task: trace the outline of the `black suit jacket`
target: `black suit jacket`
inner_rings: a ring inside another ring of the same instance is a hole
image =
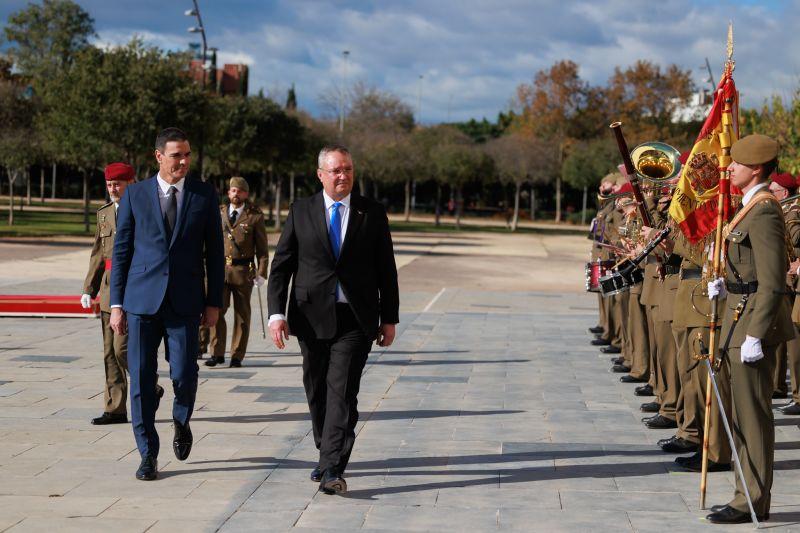
[[[336,286],[338,282],[366,336],[371,339],[376,338],[379,323],[399,323],[399,292],[393,248],[386,212],[382,205],[372,200],[352,194],[349,219],[339,259],[335,261],[328,234],[328,222],[322,191],[310,197],[301,199],[293,203],[273,257],[268,286],[268,306],[270,315],[285,313],[288,299],[288,323],[291,334],[301,339],[332,339],[336,333]]]

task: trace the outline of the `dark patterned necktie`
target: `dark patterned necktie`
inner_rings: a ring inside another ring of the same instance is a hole
[[[230,214],[229,221],[231,226],[233,226],[237,220],[238,212],[239,211],[235,210]]]
[[[167,231],[168,239],[171,241],[177,217],[177,190],[175,186],[171,186],[167,192],[167,202],[164,215],[165,217],[165,227]]]

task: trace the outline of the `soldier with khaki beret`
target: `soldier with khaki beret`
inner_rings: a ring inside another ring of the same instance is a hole
[[[233,298],[234,321],[230,352],[231,356],[230,367],[240,367],[246,352],[251,322],[251,295],[254,284],[259,286],[264,285],[268,267],[268,247],[267,236],[263,213],[258,207],[247,201],[249,194],[249,185],[243,177],[234,177],[230,179],[228,193],[229,204],[221,206],[220,211],[226,260],[222,313],[216,325],[210,332],[210,348],[212,355],[205,365],[211,367],[224,363],[227,326],[224,316]]]
[[[92,424],[99,425],[128,423],[126,406],[128,390],[127,375],[127,335],[117,335],[110,327],[110,304],[109,281],[112,264],[113,249],[116,232],[116,219],[118,203],[128,184],[133,181],[135,174],[133,167],[125,163],[111,163],[105,169],[104,173],[107,192],[111,200],[97,211],[97,222],[94,243],[91,253],[88,272],[85,278],[81,304],[85,308],[90,308],[92,299],[99,296],[104,347],[105,386],[104,391],[104,413],[99,417],[92,419]],[[164,395],[163,388],[157,385],[157,399]]]
[[[725,277],[708,282],[709,297],[724,296],[725,316],[722,324],[720,355],[727,360],[730,371],[732,411],[732,431],[737,455],[743,471],[743,480],[737,476],[734,497],[728,504],[713,507],[706,519],[715,523],[745,523],[751,520],[743,486],[747,487],[757,517],[762,521],[769,516],[773,476],[775,433],[771,402],[777,345],[793,338],[795,334],[786,297],[786,276],[788,260],[785,244],[785,225],[781,206],[767,188],[767,179],[777,166],[779,144],[768,136],[755,134],[744,137],[732,145],[731,154],[733,161],[729,167],[731,183],[743,191],[742,207],[723,232],[727,247]]]

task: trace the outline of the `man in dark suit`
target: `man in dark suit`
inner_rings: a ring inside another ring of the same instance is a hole
[[[298,200],[292,205],[274,255],[268,283],[269,327],[274,344],[281,350],[290,334],[298,337],[303,357],[303,381],[311,416],[315,443],[320,452],[318,466],[311,472],[311,479],[320,483],[320,489],[329,494],[345,492],[347,487],[343,477],[355,439],[355,427],[358,420],[357,401],[361,375],[373,341],[384,347],[391,345],[395,336],[395,326],[399,321],[399,296],[396,267],[386,211],[380,203],[351,193],[354,181],[353,161],[347,149],[341,146],[326,146],[320,151],[317,174],[324,190],[311,197]],[[288,299],[288,324],[285,314]]]
[[[191,451],[192,437],[189,422],[193,409],[198,380],[198,325],[214,326],[221,306],[224,271],[224,256],[216,190],[212,184],[186,178],[191,158],[190,146],[186,135],[178,128],[167,128],[157,136],[155,153],[160,172],[151,178],[129,186],[120,202],[110,284],[111,326],[118,335],[128,330],[128,359],[130,378],[130,399],[133,430],[142,461],[135,475],[140,480],[156,479],[159,439],[155,426],[157,362],[157,350],[163,339],[174,390],[173,417],[175,432],[172,446],[178,460],[185,460]],[[203,285],[207,274],[207,291]]]

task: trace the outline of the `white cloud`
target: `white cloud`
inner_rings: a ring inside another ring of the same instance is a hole
[[[759,105],[772,94],[789,95],[800,85],[800,34],[794,31],[800,21],[799,0],[766,5],[701,2],[684,0],[656,3],[644,0],[607,0],[600,2],[539,1],[429,0],[346,2],[330,0],[300,2],[279,1],[269,21],[264,17],[244,31],[232,25],[216,29],[209,41],[220,49],[220,61],[249,63],[251,92],[263,88],[271,93],[296,83],[300,105],[318,113],[317,95],[340,83],[343,67],[342,50],[349,49],[348,76],[396,93],[416,110],[419,74],[423,74],[422,115],[425,122],[473,118],[494,118],[508,103],[520,83],[531,81],[536,72],[563,58],[579,63],[582,75],[593,83],[604,83],[617,65],[624,67],[641,58],[665,65],[672,62],[692,71],[697,86],[706,86],[705,73],[698,70],[708,56],[715,76],[721,75],[728,19],[735,22],[737,68],[735,76],[747,106]],[[195,36],[147,31],[106,29],[100,32],[101,43],[125,43],[134,32],[162,48],[185,48]]]

